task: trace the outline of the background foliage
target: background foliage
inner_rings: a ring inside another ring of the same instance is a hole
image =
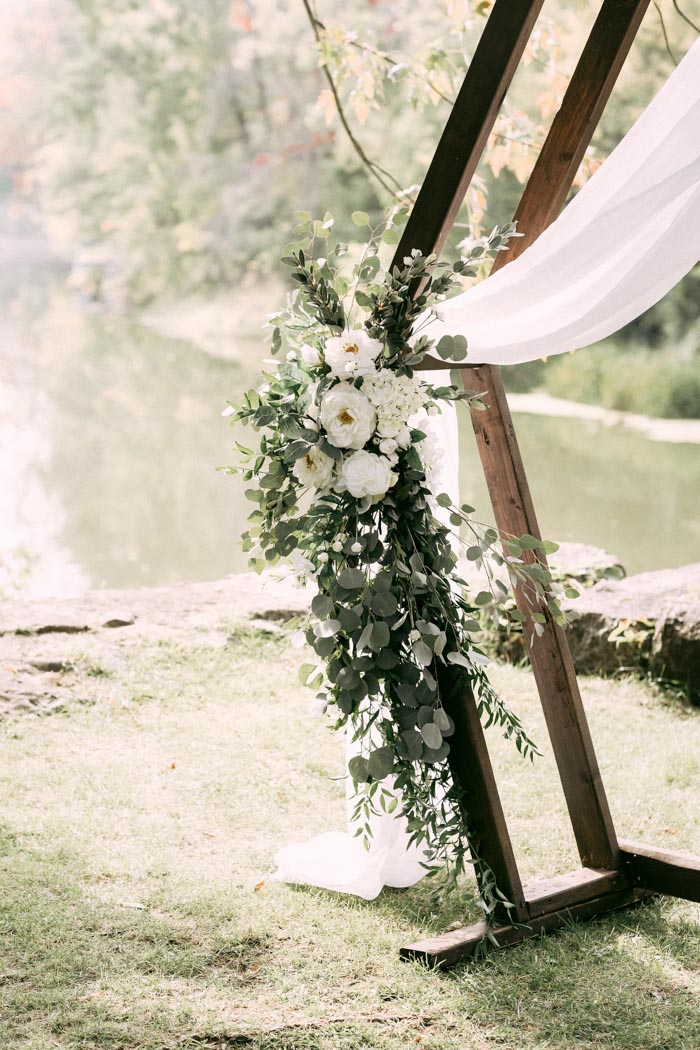
[[[360,208],[377,218],[395,190],[413,198],[492,4],[475,0],[449,0],[420,9],[406,0],[378,0],[353,6],[351,15],[338,0],[199,0],[195,5],[183,0],[32,0],[23,10],[18,64],[23,70],[22,107],[30,130],[18,167],[56,245],[73,261],[73,280],[92,297],[123,305],[233,286],[245,272],[274,273],[294,208],[336,213],[339,235],[352,239],[349,212]],[[599,5],[590,0],[546,5],[455,230],[448,256],[460,239],[477,237],[497,222],[508,222]],[[616,143],[696,37],[700,21],[700,0],[661,0],[653,3],[578,179],[581,183]],[[697,307],[700,278],[696,273],[617,339],[619,349],[663,349],[680,363],[670,379],[673,390],[637,399],[632,384],[622,401],[641,411],[700,416],[698,393],[677,393],[690,373],[692,391],[697,389]],[[543,380],[538,369],[510,370],[513,384],[522,388]],[[555,375],[554,388],[569,384],[570,367]],[[656,369],[650,362],[646,383],[655,386]],[[569,396],[588,381],[575,380]]]

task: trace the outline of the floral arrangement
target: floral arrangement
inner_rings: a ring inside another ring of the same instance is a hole
[[[335,728],[348,725],[361,750],[348,764],[356,791],[356,819],[368,839],[372,812],[397,810],[406,817],[412,841],[424,846],[430,871],[447,864],[449,885],[469,862],[479,869],[482,906],[488,914],[505,902],[482,861],[469,826],[468,805],[450,771],[451,703],[459,690],[471,689],[485,725],[498,724],[523,755],[532,757],[536,749],[520,722],[491,687],[485,670],[488,660],[479,645],[479,614],[488,609],[496,622],[531,623],[534,635],[541,633],[546,614],[564,624],[556,586],[544,566],[525,552],[556,550],[556,545],[528,537],[506,537],[473,519],[473,507],[455,505],[446,493],[435,492],[436,452],[429,421],[446,402],[463,401],[474,411],[485,407],[477,392],[426,382],[416,372],[429,350],[451,360],[464,360],[468,348],[464,336],[444,337],[436,346],[421,330],[444,298],[487,257],[504,246],[514,227],[498,229],[451,266],[416,251],[385,273],[380,267],[380,243],[395,243],[406,212],[394,210],[384,225],[374,230],[347,276],[341,268],[349,253],[346,245],[330,246],[331,216],[316,221],[303,212],[285,259],[296,287],[284,311],[271,317],[273,353],[284,357],[258,390],[249,390],[239,404],[230,403],[225,413],[260,432],[259,448],[238,447],[245,478],[256,484],[246,492],[255,505],[244,541],[256,571],[291,556],[301,579],[313,579],[317,588],[304,634],[318,660],[303,665],[299,677],[317,693],[316,708],[333,712]],[[468,557],[484,570],[487,587],[472,597],[458,571],[457,546],[461,532]],[[512,606],[503,574],[530,602],[527,614]],[[353,214],[357,225],[370,225],[365,213]]]

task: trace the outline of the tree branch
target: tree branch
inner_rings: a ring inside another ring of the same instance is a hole
[[[368,170],[386,191],[393,197],[402,192],[404,187],[389,173],[369,158],[352,131],[343,108],[335,82],[326,63],[322,63],[322,69],[336,105],[340,121],[357,155]],[[316,40],[317,46],[320,47],[321,41],[321,32],[325,27],[314,15],[309,0],[301,0],[306,12]],[[394,184],[394,189],[387,180]]]

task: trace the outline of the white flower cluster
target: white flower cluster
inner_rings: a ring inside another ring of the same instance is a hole
[[[389,442],[394,441],[400,448],[406,448],[410,443],[410,421],[424,406],[426,399],[424,387],[417,378],[399,375],[389,369],[383,369],[374,374],[365,377],[362,389],[377,413],[377,432],[380,438]]]
[[[398,480],[394,469],[398,460],[398,450],[410,446],[410,420],[426,405],[425,389],[418,379],[398,375],[390,369],[377,369],[376,362],[383,350],[382,344],[362,330],[351,330],[327,340],[322,353],[307,345],[300,349],[301,360],[311,369],[325,364],[331,377],[338,381],[323,394],[316,412],[314,384],[310,389],[314,399],[306,414],[305,425],[321,430],[329,444],[342,451],[341,457],[333,458],[314,445],[294,464],[293,473],[300,483],[321,491],[329,489],[348,493],[358,499],[380,500]],[[360,378],[362,385],[355,385]]]

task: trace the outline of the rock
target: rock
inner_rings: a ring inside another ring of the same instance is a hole
[[[119,591],[95,590],[73,599],[27,601],[16,599],[3,602],[0,606],[0,635],[26,635],[73,634],[120,628],[126,632],[152,631],[154,627],[186,629],[209,629],[217,627],[225,618],[238,619],[242,616],[255,616],[266,619],[284,620],[308,609],[314,590],[296,587],[294,575],[245,573],[230,576],[218,581]]]
[[[576,668],[581,673],[612,674],[627,668],[646,671],[688,689],[691,695],[700,696],[700,563],[678,568],[638,574],[619,580],[605,579],[582,591],[579,598],[567,603],[567,607],[577,611],[580,615],[567,632]]]

